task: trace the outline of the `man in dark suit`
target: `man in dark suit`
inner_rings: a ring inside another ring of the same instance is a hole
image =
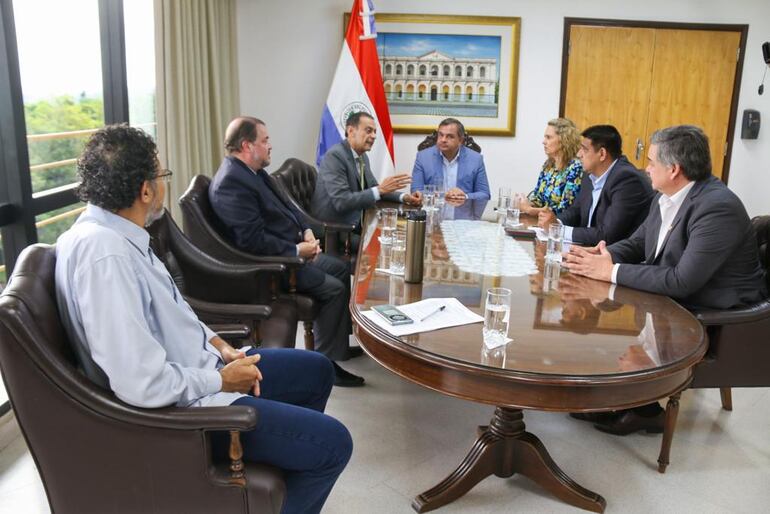
[[[396,193],[397,190],[408,185],[411,179],[407,173],[386,177],[381,184],[377,182],[371,170],[367,152],[372,149],[376,136],[376,125],[373,117],[365,112],[357,112],[350,115],[346,121],[346,139],[330,148],[324,156],[320,164],[318,178],[311,204],[311,210],[314,216],[322,220],[353,224],[358,224],[361,219],[362,211],[374,206],[376,201],[381,200],[419,205],[421,201],[421,194]]]
[[[361,386],[365,380],[342,369],[336,362],[360,355],[362,349],[348,345],[351,324],[348,306],[350,294],[349,264],[334,257],[321,253],[319,242],[298,211],[279,193],[264,167],[270,164],[271,145],[265,123],[253,117],[238,117],[230,123],[225,133],[225,146],[228,153],[212,181],[209,190],[209,197],[212,208],[221,222],[227,235],[237,248],[257,255],[296,256],[303,257],[309,263],[297,271],[297,291],[308,294],[320,302],[321,309],[314,323],[315,349],[334,362],[336,386]]]
[[[749,305],[767,297],[764,273],[759,263],[756,240],[749,218],[740,199],[712,174],[708,140],[702,129],[692,126],[676,126],[654,132],[649,150],[647,171],[658,194],[652,203],[646,220],[630,237],[609,246],[602,241],[594,248],[572,248],[565,259],[565,265],[571,272],[629,287],[671,297],[687,308],[727,309]],[[663,411],[657,403],[635,409],[619,412],[595,425],[601,430],[618,435],[625,435],[639,430],[663,431]]]
[[[638,170],[621,154],[622,146],[621,136],[615,127],[610,125],[595,125],[583,131],[581,145],[578,155],[587,174],[576,202],[557,216],[550,209],[539,213],[539,223],[544,229],[558,218],[565,226],[565,239],[586,245],[595,245],[604,240],[608,245],[630,236],[646,217],[653,194],[648,177]]]

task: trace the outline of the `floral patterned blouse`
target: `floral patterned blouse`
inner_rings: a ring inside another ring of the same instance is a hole
[[[557,214],[569,207],[577,197],[580,190],[583,173],[582,162],[576,158],[571,160],[564,170],[543,167],[539,175],[535,188],[527,197],[531,205],[535,207],[542,207],[547,206]]]

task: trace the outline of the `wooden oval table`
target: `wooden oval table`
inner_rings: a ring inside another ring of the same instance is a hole
[[[510,477],[516,472],[528,477],[567,503],[601,513],[607,504],[602,496],[578,485],[558,467],[536,435],[524,430],[523,409],[574,412],[595,412],[630,408],[670,397],[666,411],[666,426],[674,427],[680,393],[691,381],[693,365],[703,357],[707,345],[702,327],[690,313],[670,299],[579,277],[544,262],[544,243],[507,236],[501,224],[483,220],[496,215],[486,203],[470,202],[430,214],[427,228],[424,279],[421,284],[410,284],[377,268],[389,268],[390,246],[381,242],[376,211],[368,211],[359,249],[350,306],[356,336],[367,353],[385,368],[410,381],[446,395],[496,406],[494,416],[487,426],[480,426],[477,440],[461,464],[439,484],[417,496],[411,505],[418,513],[432,510],[454,501],[487,476]],[[486,291],[493,286],[512,289],[509,336],[513,342],[489,351],[482,341],[482,322],[400,337],[393,336],[361,314],[375,305],[410,303],[421,299],[455,297],[471,310],[483,316]],[[670,439],[664,443],[659,461],[662,467],[667,464]],[[405,219],[399,219],[400,230],[405,228]]]

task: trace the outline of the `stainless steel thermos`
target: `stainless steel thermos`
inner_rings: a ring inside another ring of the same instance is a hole
[[[423,279],[423,271],[425,244],[426,224],[426,213],[423,209],[418,211],[410,211],[407,216],[406,245],[406,253],[404,275],[405,282],[410,283],[421,283]]]

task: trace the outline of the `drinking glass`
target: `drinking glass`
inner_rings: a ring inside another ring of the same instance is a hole
[[[382,223],[380,241],[384,244],[391,244],[393,234],[395,231],[397,226],[398,210],[394,208],[385,208],[379,211]]]
[[[505,225],[508,227],[518,227],[520,224],[520,202],[521,198],[518,193],[511,198],[511,202],[506,211],[506,216]]]
[[[509,327],[511,300],[511,290],[506,288],[490,288],[487,291],[483,332],[484,341],[486,345],[492,347],[502,345],[506,342]]]
[[[405,266],[406,242],[406,234],[402,231],[395,231],[392,236],[392,243],[390,252],[391,256],[390,263],[390,271],[392,274],[403,275]]]
[[[423,200],[424,208],[428,213],[436,209],[437,189],[435,185],[429,184],[425,184],[423,193],[424,197]]]
[[[437,185],[436,188],[434,195],[435,195],[434,205],[436,210],[441,210],[445,203],[445,187],[442,185]]]
[[[511,188],[500,187],[498,195],[498,203],[497,207],[499,212],[504,213],[510,204],[511,192]]]
[[[564,233],[564,226],[558,219],[556,222],[552,223],[548,226],[548,235],[546,255],[546,262],[562,262],[562,253]]]

